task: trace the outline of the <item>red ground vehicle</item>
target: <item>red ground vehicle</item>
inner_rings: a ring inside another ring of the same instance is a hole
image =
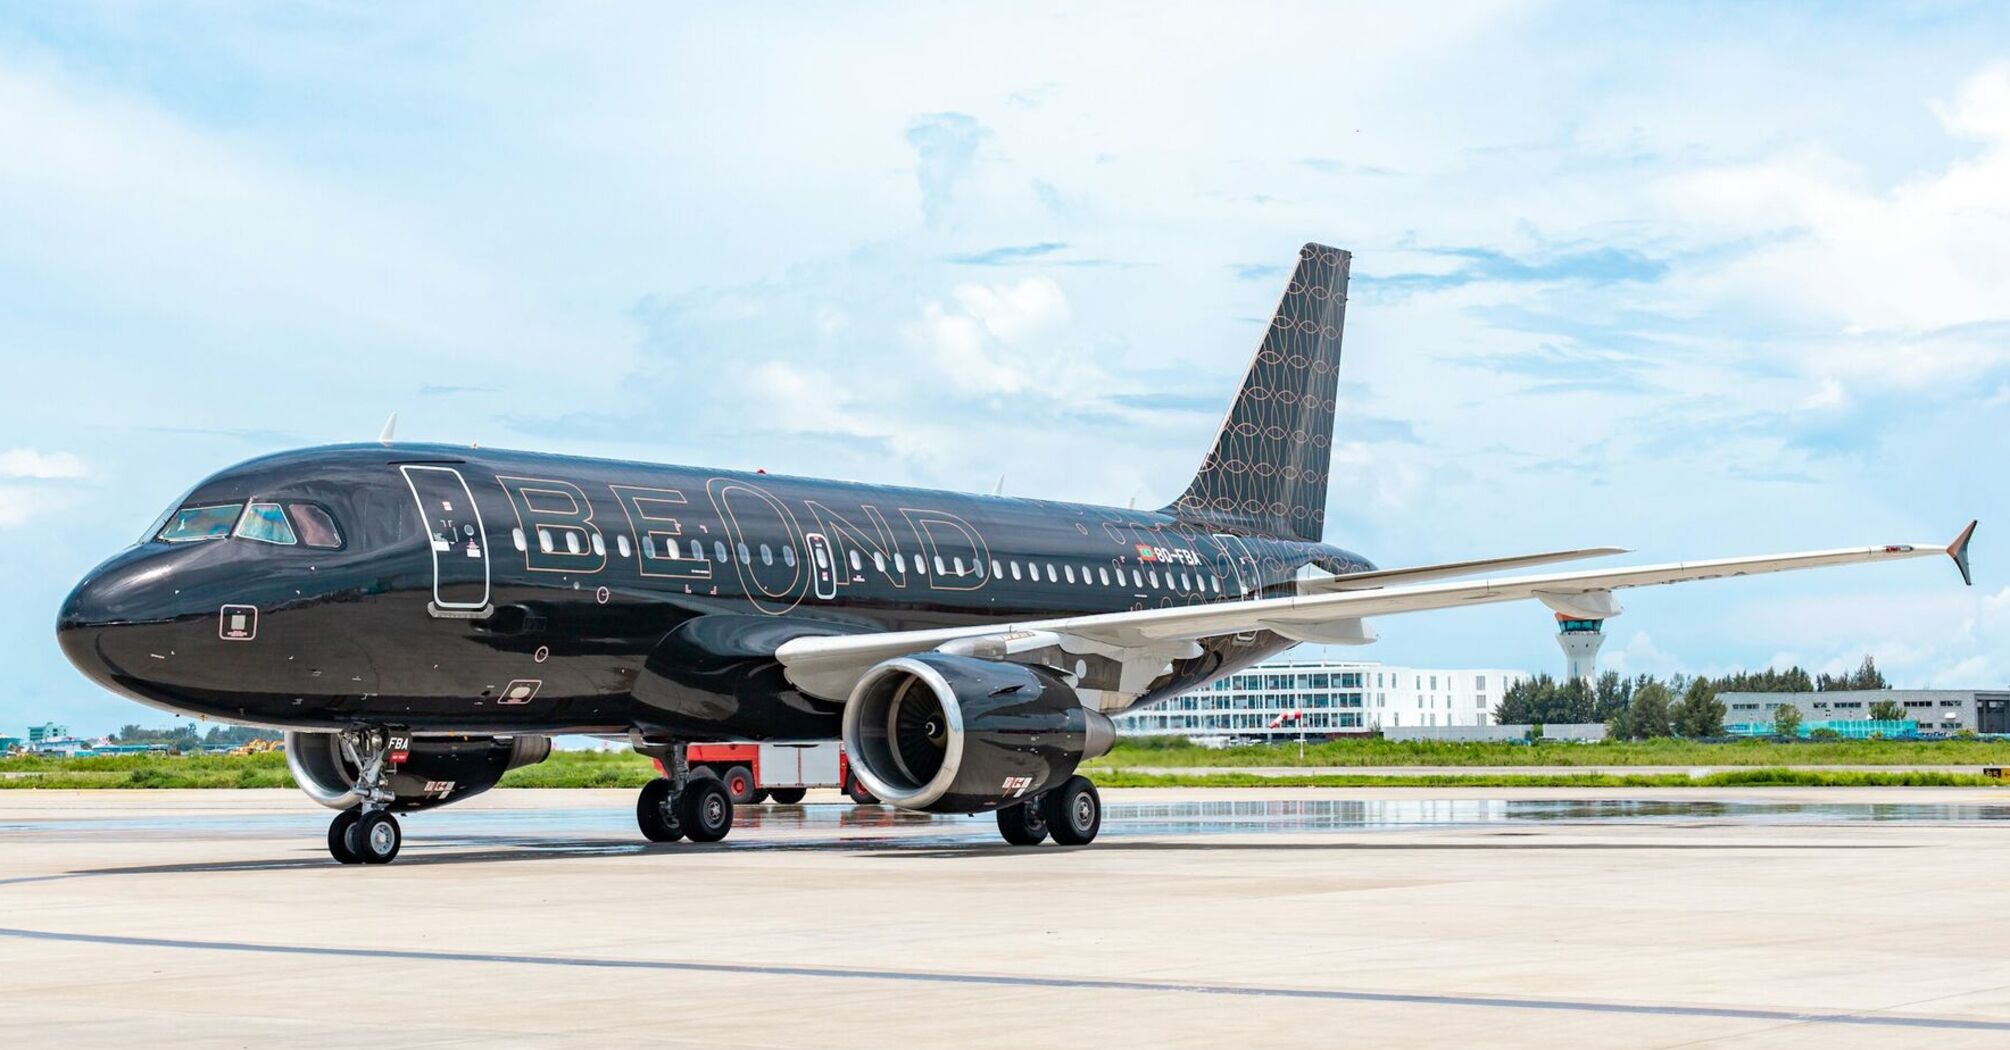
[[[834,787],[845,791],[856,803],[865,804],[877,801],[852,774],[841,745],[835,742],[795,744],[695,744],[688,747],[688,760],[692,776],[716,776],[723,781],[734,804],[755,804],[769,799],[782,804],[798,804],[810,787]]]

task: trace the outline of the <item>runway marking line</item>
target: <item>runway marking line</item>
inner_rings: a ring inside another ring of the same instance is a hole
[[[54,942],[280,955],[641,970],[1097,991],[1128,991],[1331,1001],[1469,1007],[1786,1022],[1832,1025],[2010,1032],[2010,1022],[1942,1017],[1848,1013],[1822,1013],[1754,1008],[1608,1003],[1585,1000],[1541,999],[1186,983],[1178,982],[803,966],[660,961],[656,960],[266,944],[0,928],[0,937]]]

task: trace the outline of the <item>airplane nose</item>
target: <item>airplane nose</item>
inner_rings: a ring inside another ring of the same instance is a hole
[[[57,640],[67,659],[82,673],[101,684],[106,684],[111,670],[99,648],[100,637],[113,621],[113,602],[110,595],[114,588],[106,578],[115,574],[100,571],[86,578],[73,589],[62,604],[57,617]]]
[[[109,687],[117,671],[108,658],[104,644],[108,635],[125,625],[160,617],[162,610],[150,607],[159,603],[146,583],[158,574],[158,567],[145,561],[120,556],[93,571],[70,592],[59,609],[56,627],[59,646],[73,665],[86,676]]]

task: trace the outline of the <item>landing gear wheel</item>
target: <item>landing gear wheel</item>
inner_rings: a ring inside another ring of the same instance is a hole
[[[702,780],[693,780],[677,798],[678,818],[686,835],[694,842],[714,842],[725,838],[732,828],[734,814],[732,801],[726,790],[723,782],[714,777]]]
[[[768,791],[768,795],[773,802],[782,805],[795,805],[801,803],[806,796],[806,788],[775,788]]]
[[[642,833],[650,842],[673,842],[685,837],[672,800],[671,780],[660,778],[651,781],[641,790],[637,803],[637,822]]]
[[[360,817],[352,835],[345,837],[365,864],[387,864],[396,857],[401,847],[402,834],[399,822],[389,812],[377,810]]]
[[[1085,777],[1073,776],[1041,800],[1048,829],[1056,843],[1062,845],[1086,845],[1095,838],[1100,828],[1101,816],[1100,797],[1093,784]]]
[[[351,808],[342,811],[335,816],[328,829],[327,840],[328,850],[336,861],[346,865],[362,863],[362,858],[349,843],[349,836],[362,816],[357,809]]]
[[[845,788],[846,793],[854,803],[861,805],[875,804],[878,800],[857,777],[853,776],[849,778]]]
[[[1041,798],[1036,798],[1020,804],[998,810],[996,816],[1000,832],[1005,841],[1016,846],[1037,846],[1048,837],[1049,830]]]
[[[731,801],[737,806],[757,803],[755,779],[751,771],[745,766],[736,765],[728,768],[722,777]]]

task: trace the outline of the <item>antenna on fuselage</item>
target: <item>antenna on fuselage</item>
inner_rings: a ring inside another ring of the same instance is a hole
[[[389,445],[394,441],[397,419],[397,414],[394,410],[389,416],[385,422],[378,438],[380,444]]]
[[[994,489],[994,496],[1003,496],[1006,477],[1002,472]]]

